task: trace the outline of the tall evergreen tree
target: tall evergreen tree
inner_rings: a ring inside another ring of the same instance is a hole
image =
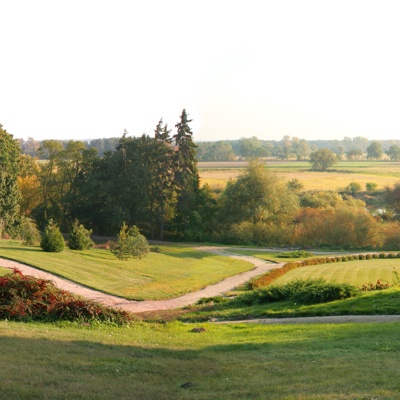
[[[180,116],[180,120],[175,126],[178,132],[173,136],[176,146],[174,159],[175,181],[178,196],[177,211],[177,229],[179,233],[183,233],[188,229],[190,221],[190,214],[196,203],[196,198],[199,188],[199,177],[197,168],[196,151],[196,146],[193,141],[192,136],[193,134],[188,124],[193,120],[189,120],[185,108]]]
[[[20,147],[17,141],[13,139],[13,136],[6,131],[0,123],[0,236],[5,232],[11,234],[15,232],[14,228],[19,216],[19,203],[21,197],[17,182],[19,170]]]
[[[164,231],[165,223],[167,218],[168,210],[171,209],[174,192],[174,169],[173,171],[174,152],[171,144],[173,139],[169,136],[171,132],[166,124],[162,128],[162,118],[158,124],[155,131],[154,155],[152,187],[151,198],[151,216],[153,216],[155,208],[158,208],[159,237],[162,241],[164,238]],[[152,223],[151,236],[152,240],[154,237],[154,233],[155,223]]]

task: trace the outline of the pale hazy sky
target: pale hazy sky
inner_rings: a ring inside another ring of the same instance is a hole
[[[336,0],[259,0],[181,0],[0,0],[0,123],[16,137],[43,139],[84,139],[121,136],[125,128],[132,135],[151,134],[161,116],[173,128],[183,108],[190,114],[195,140],[235,139],[256,136],[261,139],[279,140],[285,135],[309,139],[341,139],[345,136],[364,136],[370,139],[400,139],[400,1]]]

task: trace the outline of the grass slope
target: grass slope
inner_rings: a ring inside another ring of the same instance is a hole
[[[273,284],[284,284],[295,279],[322,278],[328,282],[347,283],[359,287],[366,283],[374,283],[379,279],[383,280],[392,284],[398,283],[395,272],[400,273],[400,259],[374,259],[370,260],[349,261],[337,263],[303,267],[293,270],[276,280]]]
[[[132,259],[125,261],[121,261],[116,258],[107,250],[94,249],[86,251],[78,251],[66,250],[60,253],[45,253],[38,247],[22,246],[19,242],[5,241],[0,241],[0,257],[5,257],[31,265],[96,289],[130,299],[141,300],[153,300],[173,298],[186,293],[195,291],[230,276],[253,269],[253,264],[242,261],[219,256],[178,245],[162,246],[161,253],[150,253],[147,257],[140,260]]]
[[[136,324],[130,328],[86,327],[75,325],[47,325],[0,322],[0,341],[3,355],[0,359],[1,381],[1,397],[8,399],[98,399],[191,399],[320,399],[394,399],[400,397],[400,387],[398,381],[398,356],[400,349],[399,323],[363,324],[270,326],[266,325],[223,325],[203,324],[206,331],[200,334],[190,332],[197,325],[171,324]]]

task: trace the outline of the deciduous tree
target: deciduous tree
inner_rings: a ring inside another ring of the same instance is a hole
[[[330,150],[326,149],[320,149],[310,154],[310,158],[309,162],[311,163],[312,167],[313,170],[320,171],[324,171],[335,164],[337,161],[336,155]]]

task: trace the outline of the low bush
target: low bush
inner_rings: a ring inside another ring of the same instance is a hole
[[[223,303],[228,301],[230,300],[226,297],[220,296],[214,296],[212,297],[202,298],[197,301],[196,304],[199,305],[210,305]]]
[[[13,273],[0,278],[0,319],[25,320],[40,320],[49,321],[62,320],[88,322],[94,321],[109,322],[120,324],[124,324],[132,320],[131,315],[125,311],[113,309],[85,299],[79,298],[68,292],[57,288],[52,281],[23,275],[19,270],[15,269]]]
[[[305,258],[313,256],[313,254],[304,250],[296,250],[296,251],[280,253],[277,257],[280,258]]]
[[[232,304],[238,304],[247,306],[252,305],[264,304],[272,302],[290,300],[298,303],[309,304],[321,303],[348,298],[357,295],[357,290],[354,286],[344,283],[329,283],[321,279],[308,279],[306,280],[296,280],[283,285],[272,285],[265,289],[262,289],[247,293],[232,300]]]
[[[389,288],[392,286],[387,282],[385,282],[380,279],[375,283],[366,283],[362,285],[359,289],[363,291],[384,290]]]

